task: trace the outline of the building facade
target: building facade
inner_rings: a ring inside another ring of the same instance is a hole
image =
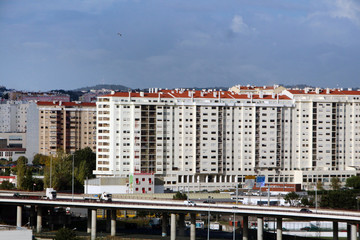
[[[247,175],[265,176],[267,183],[283,183],[302,184],[302,188],[311,188],[320,181],[328,186],[331,177],[339,177],[341,181],[358,173],[360,141],[359,117],[360,113],[360,92],[354,91],[309,89],[301,90],[284,90],[281,94],[251,93],[236,93],[232,91],[191,91],[178,89],[131,93],[114,93],[97,98],[97,166],[94,172],[98,177],[115,176],[127,177],[135,173],[151,173],[163,178],[165,189],[191,191],[231,189],[238,183],[243,184]]]
[[[29,104],[28,102],[20,101],[4,101],[6,102],[1,102],[0,107],[0,133],[7,133],[11,132],[22,133],[26,132],[27,119],[26,117]]]
[[[65,102],[37,102],[39,114],[38,113],[39,121],[38,120],[39,128],[39,153],[46,155],[51,155],[56,154],[57,150],[62,150],[66,153],[73,153],[77,150],[89,147],[94,151],[96,146],[96,107],[95,103]]]

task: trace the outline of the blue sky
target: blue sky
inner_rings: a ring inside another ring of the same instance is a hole
[[[355,0],[300,0],[296,1],[282,0],[228,0],[224,1],[206,0],[189,1],[185,0],[86,0],[38,1],[1,0],[0,8],[0,85],[21,90],[40,91],[55,89],[72,89],[99,84],[120,84],[133,88],[159,87],[163,88],[232,86],[238,84],[268,85],[277,84],[306,84],[323,87],[360,87],[360,2]]]

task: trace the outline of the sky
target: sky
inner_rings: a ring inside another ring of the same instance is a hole
[[[360,0],[299,0],[295,1],[283,0],[192,0],[70,0],[52,1],[0,0],[0,85],[13,89],[31,91],[46,91],[56,89],[72,90],[78,88],[100,84],[119,84],[132,88],[230,87],[238,84],[245,85],[249,84],[258,86],[278,84],[292,85],[299,84],[306,84],[317,87],[360,87]]]

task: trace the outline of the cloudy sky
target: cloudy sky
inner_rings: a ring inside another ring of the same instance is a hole
[[[2,0],[0,4],[0,84],[8,88],[33,91],[57,89],[72,89],[99,84],[120,84],[133,88],[159,87],[163,88],[232,86],[236,84],[270,85],[275,84],[306,84],[323,87],[360,87],[360,0],[299,0],[295,1],[283,0],[194,0],[77,0],[47,1]]]

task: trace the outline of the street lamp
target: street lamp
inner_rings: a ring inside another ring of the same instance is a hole
[[[51,155],[50,164],[50,189],[52,186],[52,157]]]
[[[72,155],[72,201],[74,201],[74,155]]]
[[[208,196],[208,229],[207,236],[207,240],[209,240],[210,228],[210,201],[211,199],[210,198],[212,197]]]

